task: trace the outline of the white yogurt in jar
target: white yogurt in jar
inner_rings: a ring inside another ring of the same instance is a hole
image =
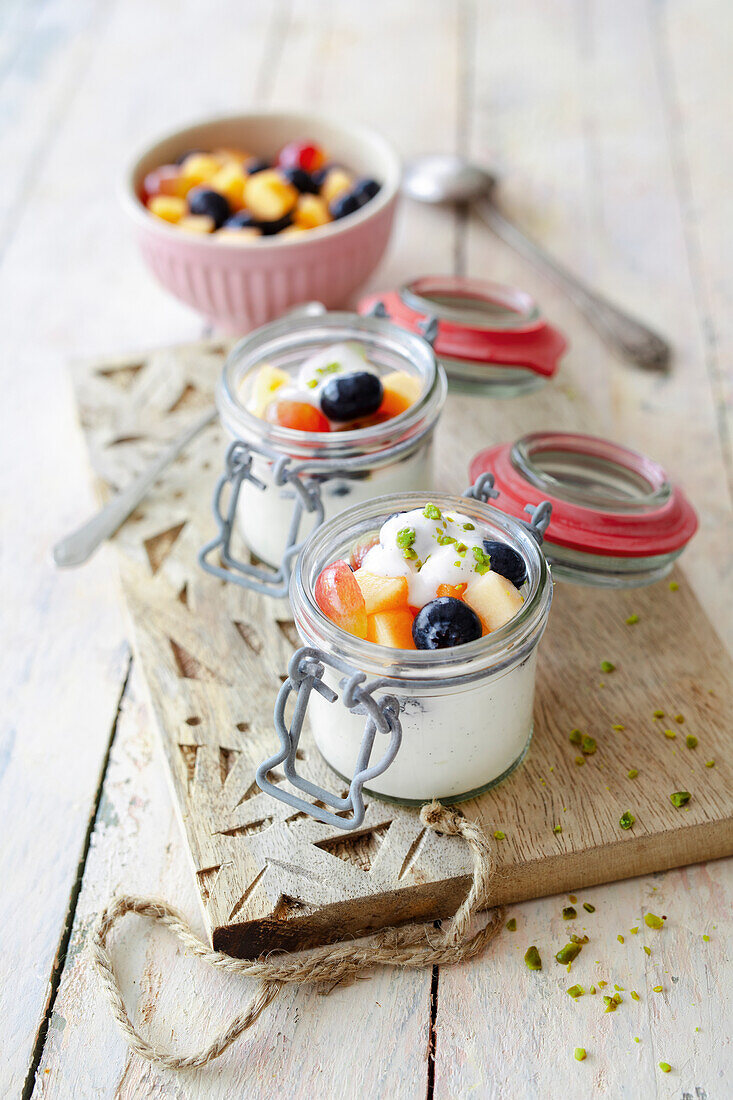
[[[399,701],[402,742],[394,760],[385,771],[368,782],[366,789],[374,794],[406,803],[421,803],[434,797],[458,802],[498,783],[523,759],[532,735],[537,646],[545,627],[553,588],[539,544],[520,522],[481,502],[432,493],[433,506],[411,493],[399,498],[383,498],[366,505],[363,513],[353,510],[320,529],[298,563],[290,595],[296,624],[305,643],[337,656],[345,666],[385,682],[373,692],[376,699],[391,694]],[[348,558],[347,546],[365,542],[370,530],[379,532],[378,542],[362,557],[359,573],[408,578],[408,602],[413,609],[431,605],[440,584],[481,585],[490,572],[484,541],[503,543],[522,558],[527,572],[519,594],[513,589],[516,610],[483,637],[443,648],[393,649],[354,636],[313,614],[315,579],[331,561]],[[365,715],[347,711],[340,702],[330,703],[312,692],[307,715],[317,747],[328,764],[347,781],[353,776],[365,727]],[[341,696],[345,677],[326,665],[324,681]],[[373,767],[387,749],[388,737],[377,731],[370,760]]]

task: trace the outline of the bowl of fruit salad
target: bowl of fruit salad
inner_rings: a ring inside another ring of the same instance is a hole
[[[521,522],[481,499],[420,492],[381,497],[335,518],[310,537],[297,562],[290,587],[291,608],[303,648],[295,654],[275,713],[282,751],[258,769],[258,784],[279,798],[284,789],[267,781],[268,771],[284,761],[287,777],[294,775],[299,728],[284,725],[284,692],[308,689],[308,717],[317,747],[328,765],[351,785],[348,800],[314,788],[306,782],[294,784],[339,811],[354,809],[358,821],[360,786],[381,798],[415,804],[436,797],[452,803],[470,798],[503,780],[524,758],[532,733],[536,655],[552,603],[552,579],[540,545],[545,521]],[[325,821],[324,811],[307,803],[308,811]]]
[[[237,344],[226,360],[216,394],[220,420],[230,440],[223,474],[214,492],[214,510],[221,532],[202,549],[199,560],[207,571],[267,594],[286,596],[290,567],[308,533],[346,508],[386,493],[430,488],[433,483],[433,435],[446,397],[447,381],[429,342],[381,317],[362,316],[352,313],[299,310],[254,332]],[[231,544],[234,534],[262,564],[247,563]],[[221,511],[226,487],[227,509]]]
[[[127,177],[124,202],[132,218],[143,257],[155,276],[168,290],[224,331],[240,334],[271,320],[294,304],[315,298],[330,308],[341,307],[373,271],[383,254],[391,233],[400,176],[399,159],[385,140],[374,132],[314,114],[263,112],[218,119],[189,127],[158,141],[136,159]]]

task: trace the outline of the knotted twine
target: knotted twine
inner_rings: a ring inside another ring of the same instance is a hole
[[[458,963],[478,956],[499,931],[502,923],[502,911],[494,908],[485,926],[469,936],[469,926],[477,911],[487,908],[494,861],[488,840],[478,825],[434,801],[420,810],[422,824],[436,832],[462,836],[470,846],[473,859],[473,876],[470,890],[451,920],[438,932],[433,923],[388,928],[365,940],[328,945],[303,952],[242,960],[214,950],[197,936],[181,913],[162,900],[121,894],[102,912],[90,943],[91,958],[106,993],[111,1012],[130,1049],[156,1066],[173,1070],[203,1067],[218,1057],[245,1031],[252,1027],[264,1010],[274,1001],[284,984],[326,983],[331,987],[363,977],[378,964],[414,968]],[[261,984],[245,1009],[204,1049],[189,1055],[174,1055],[158,1048],[135,1029],[126,1010],[108,946],[109,937],[114,925],[130,912],[145,916],[167,927],[191,953],[222,972],[259,979]]]

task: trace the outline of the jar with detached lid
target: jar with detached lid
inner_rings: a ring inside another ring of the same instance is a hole
[[[359,828],[364,816],[363,792],[412,805],[428,801],[458,802],[482,793],[508,776],[522,762],[532,736],[536,657],[550,610],[554,578],[598,586],[625,587],[651,583],[666,575],[696,530],[697,518],[687,499],[653,460],[604,439],[561,432],[542,432],[480,452],[471,463],[472,486],[462,498],[432,493],[395,494],[343,513],[309,538],[297,561],[290,588],[291,609],[303,647],[293,655],[274,710],[280,750],[258,767],[256,779],[262,790],[321,821],[345,829]],[[306,713],[317,748],[332,770],[348,784],[348,792],[335,795],[298,772],[296,753]],[[275,767],[284,771],[284,782],[271,777]],[[288,718],[289,695],[297,696],[294,710]]]
[[[214,492],[214,512],[220,532],[199,553],[200,565],[213,574],[265,594],[285,596],[292,564],[308,534],[337,513],[382,494],[429,487],[433,480],[432,440],[446,396],[446,378],[430,344],[431,330],[411,334],[381,317],[322,311],[316,316],[294,315],[263,327],[237,344],[226,361],[215,396],[221,421],[231,441],[226,458],[226,469]],[[245,561],[231,546],[235,527],[245,546],[264,566]]]

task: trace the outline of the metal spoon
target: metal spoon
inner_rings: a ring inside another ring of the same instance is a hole
[[[452,204],[472,204],[486,222],[501,239],[562,288],[606,341],[629,360],[644,368],[662,370],[669,364],[670,345],[646,326],[590,289],[506,218],[495,204],[494,197],[497,180],[495,176],[459,156],[437,154],[420,157],[407,165],[403,173],[402,189],[410,197],[421,202]]]

